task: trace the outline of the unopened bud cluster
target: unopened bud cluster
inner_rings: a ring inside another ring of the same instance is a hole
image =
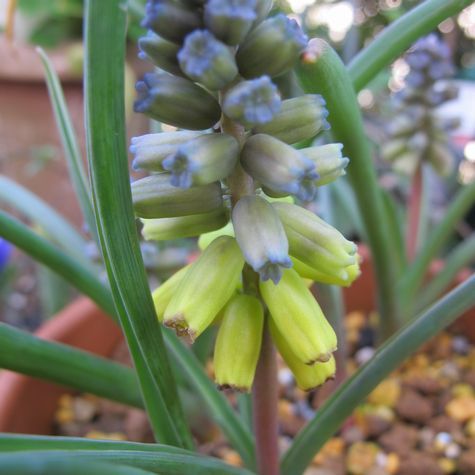
[[[341,143],[296,149],[292,145],[312,138],[329,127],[324,99],[318,95],[306,95],[283,100],[274,79],[289,72],[308,41],[296,22],[281,14],[266,18],[273,6],[270,0],[148,0],[143,25],[151,30],[139,42],[141,56],[152,61],[160,70],[148,74],[136,85],[139,96],[134,108],[161,122],[177,127],[178,131],[144,135],[132,139],[133,168],[149,171],[150,175],[131,184],[135,212],[143,221],[142,233],[145,239],[162,240],[200,235],[201,254],[197,260],[174,275],[152,293],[158,319],[192,342],[212,323],[219,324],[214,356],[215,378],[220,387],[247,391],[251,387],[260,350],[266,310],[270,313],[269,327],[276,345],[294,374],[298,385],[307,390],[314,388],[333,375],[336,366],[332,355],[337,346],[336,337],[309,289],[306,279],[347,286],[359,275],[359,263],[355,245],[318,217],[294,203],[294,197],[306,201],[314,199],[317,188],[333,181],[344,174],[349,160],[342,155]]]
[[[453,99],[457,96],[457,88],[447,80],[453,75],[453,68],[450,58],[450,50],[443,40],[438,38],[434,33],[416,42],[405,58],[410,71],[405,79],[405,87],[394,96],[397,114],[388,128],[390,139],[382,148],[382,157],[394,163],[394,169],[411,176],[422,162],[429,162],[439,174],[445,176],[453,170],[453,161],[448,142],[447,133],[457,125],[457,120],[439,118],[435,110],[444,103]]]

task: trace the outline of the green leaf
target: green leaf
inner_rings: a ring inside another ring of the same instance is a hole
[[[114,304],[108,291],[96,276],[90,269],[83,264],[84,260],[80,260],[70,256],[30,230],[27,226],[0,210],[0,236],[4,238],[28,254],[33,258],[47,266],[61,276],[75,287],[87,295],[110,315],[115,316],[115,311]]]
[[[416,40],[432,31],[444,20],[456,14],[472,3],[472,0],[427,0],[402,16],[387,27],[349,63],[348,69],[354,88],[358,92],[366,85],[383,69],[388,66],[411,46]]]
[[[0,324],[0,367],[38,378],[40,378],[122,403],[137,407],[144,407],[138,387],[134,371],[129,368],[63,344],[43,340],[32,335],[4,324]]]
[[[95,221],[91,196],[87,177],[82,160],[74,129],[67,107],[62,88],[58,77],[48,57],[42,48],[37,48],[45,70],[46,80],[51,102],[53,109],[57,127],[60,135],[72,183],[81,208],[84,219],[93,237],[98,241]]]
[[[217,459],[193,454],[192,452],[182,453],[177,453],[160,451],[114,450],[101,451],[97,450],[60,450],[40,451],[35,450],[30,452],[0,453],[0,474],[11,475],[22,475],[44,473],[57,473],[62,475],[65,473],[90,475],[92,473],[105,473],[101,471],[97,472],[75,471],[71,470],[66,472],[32,471],[34,466],[43,467],[54,470],[55,464],[74,464],[80,461],[108,466],[127,467],[126,471],[118,471],[114,473],[137,475],[143,471],[164,475],[252,475],[247,470],[230,466]]]
[[[124,82],[125,33],[127,3],[122,0],[100,2],[89,0],[86,4],[85,31],[86,48],[85,69],[86,127],[89,166],[92,180],[93,198],[100,241],[114,300],[125,336],[136,368],[151,423],[158,440],[173,445],[192,447],[192,441],[177,394],[177,389],[170,367],[160,327],[156,317],[140,252],[132,206],[125,138]]]
[[[306,93],[319,93],[324,97],[329,114],[333,135],[337,142],[343,143],[345,155],[351,159],[347,170],[364,224],[375,266],[378,286],[378,301],[381,318],[381,331],[384,336],[389,336],[400,326],[401,318],[394,284],[396,270],[394,260],[392,236],[387,233],[388,227],[382,194],[378,185],[376,173],[372,161],[372,151],[365,134],[362,118],[352,84],[344,65],[332,47],[322,40],[313,39],[308,49],[302,56],[296,72]]]
[[[465,267],[475,263],[475,234],[460,243],[457,247],[455,247],[445,259],[444,266],[428,283],[417,296],[416,307],[419,312],[433,303],[452,283],[456,277],[459,271]]]
[[[458,223],[475,203],[475,183],[463,186],[453,199],[443,218],[424,243],[419,252],[399,283],[399,291],[408,316],[412,314],[411,308],[431,262],[436,258],[449,238],[453,235]]]
[[[282,473],[296,475],[300,475],[326,441],[333,435],[361,401],[388,375],[423,344],[452,322],[465,311],[475,304],[475,275],[459,286],[429,309],[403,328],[386,342],[381,347],[370,361],[356,371],[319,409],[315,416],[296,437],[293,444],[284,456],[282,462]]]
[[[86,247],[86,242],[70,223],[66,220],[45,202],[25,188],[4,176],[0,175],[0,201],[7,204],[24,215],[34,223],[38,225],[48,236],[52,240],[73,255],[84,260],[85,256],[84,252]]]

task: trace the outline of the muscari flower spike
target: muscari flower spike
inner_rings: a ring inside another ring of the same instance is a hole
[[[214,90],[221,89],[231,82],[236,76],[238,72],[234,56],[228,47],[223,43],[215,38],[211,33],[206,30],[195,30],[186,37],[183,47],[178,54],[178,60],[181,68],[184,73],[193,80],[199,82],[209,89]]]

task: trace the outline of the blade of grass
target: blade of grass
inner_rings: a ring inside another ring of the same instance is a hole
[[[91,174],[94,205],[101,245],[115,303],[136,369],[153,429],[158,439],[171,445],[193,447],[192,439],[178,398],[176,385],[171,371],[160,327],[157,321],[140,252],[132,205],[125,140],[124,87],[125,32],[127,3],[122,0],[99,2],[88,0],[86,4],[85,27],[86,51],[85,65],[86,127],[89,166]]]
[[[0,211],[0,236],[4,235],[13,243],[27,252],[33,257],[59,273],[71,284],[81,290],[92,299],[107,313],[113,318],[118,319],[110,291],[89,271],[83,268],[78,261],[66,255],[38,236],[27,227]],[[232,409],[224,395],[216,391],[213,384],[204,371],[202,366],[193,353],[180,343],[172,333],[164,332],[165,340],[174,357],[188,377],[188,380],[207,406],[213,418],[236,448],[243,458],[252,467],[254,458],[252,437],[249,431],[244,428],[243,423]],[[160,406],[154,406],[150,409],[157,411],[157,418],[160,413]],[[156,389],[152,387],[149,395],[150,399],[154,396]],[[136,345],[135,352],[140,351],[134,339],[131,344]],[[136,364],[143,364],[142,360],[138,360]],[[146,371],[146,367],[142,366],[142,371]]]
[[[103,397],[125,404],[137,407],[143,407],[142,399],[138,389],[137,380],[133,370],[121,365],[60,343],[43,340],[32,335],[4,324],[0,324],[0,367],[6,369],[49,381]]]
[[[412,45],[416,40],[432,31],[444,20],[456,14],[472,3],[472,0],[428,0],[414,8],[388,26],[348,64],[348,72],[351,78],[354,89],[358,92],[366,85],[383,69],[388,66]]]
[[[447,289],[454,280],[460,270],[469,265],[475,263],[475,235],[472,235],[452,250],[445,260],[445,264],[442,270],[440,270],[417,296],[417,310],[421,311],[431,304]]]
[[[53,462],[86,460],[91,463],[111,464],[134,469],[139,469],[162,475],[219,475],[252,475],[249,471],[228,465],[218,459],[193,454],[192,452],[184,453],[176,453],[154,452],[131,450],[109,450],[104,452],[96,450],[69,450],[19,452],[9,454],[5,453],[0,453],[0,473],[11,475],[17,473],[23,475],[24,472],[11,472],[4,470],[4,466],[14,470],[15,462],[20,463],[21,459],[30,460],[38,465],[43,464],[55,464]],[[104,473],[100,472],[79,472],[87,474],[94,473]]]
[[[392,237],[386,232],[388,228],[383,199],[378,185],[376,173],[372,161],[372,152],[365,134],[363,123],[357,100],[345,67],[338,55],[324,40],[313,39],[301,57],[297,72],[306,93],[319,93],[325,98],[332,128],[332,134],[338,142],[343,142],[345,155],[351,159],[347,170],[364,224],[375,265],[378,285],[378,305],[381,317],[381,332],[383,337],[388,337],[399,327],[402,320],[394,284],[396,267],[394,263],[395,259]]]
[[[288,473],[294,475],[300,475],[326,441],[333,435],[361,401],[392,371],[423,344],[452,322],[460,315],[475,304],[475,276],[473,276],[404,327],[396,334],[383,344],[370,361],[356,371],[352,377],[344,383],[328,401],[324,403],[315,416],[295,438],[293,444],[284,456],[282,463],[282,473]]]
[[[464,216],[475,202],[475,183],[463,186],[453,199],[443,218],[433,230],[413,262],[409,267],[405,273],[399,284],[399,292],[408,317],[412,314],[411,308],[415,297],[422,283],[430,264],[437,256],[449,238],[453,235],[457,224]]]
[[[28,254],[36,260],[47,266],[93,300],[110,315],[115,316],[115,308],[110,295],[96,276],[81,261],[69,255],[32,231],[27,226],[0,210],[0,236],[4,238]]]
[[[84,219],[92,236],[98,243],[96,227],[91,196],[86,173],[83,164],[73,125],[68,110],[61,85],[58,77],[48,57],[43,49],[38,47],[37,51],[40,57],[44,67],[46,81],[58,131],[59,131],[72,183],[81,208]]]
[[[73,255],[86,261],[84,251],[87,243],[71,224],[45,202],[25,188],[6,177],[0,175],[0,202],[4,202],[27,217],[30,220],[38,225],[49,237],[52,240]]]

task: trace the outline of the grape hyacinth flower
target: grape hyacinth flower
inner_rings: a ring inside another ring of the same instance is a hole
[[[146,240],[161,240],[198,236],[201,254],[198,260],[178,271],[152,293],[158,320],[192,342],[211,324],[220,325],[215,345],[214,360],[215,378],[219,387],[245,391],[251,390],[265,326],[269,328],[275,343],[302,389],[311,390],[331,378],[335,371],[336,337],[304,279],[347,287],[359,274],[359,260],[355,246],[317,216],[295,204],[295,198],[305,201],[313,199],[317,189],[344,174],[349,160],[343,155],[341,144],[316,145],[298,150],[291,145],[311,140],[329,127],[325,102],[319,94],[290,97],[280,89],[284,75],[291,70],[307,42],[307,38],[295,21],[281,14],[266,18],[274,3],[270,0],[148,0],[144,25],[152,31],[139,40],[141,55],[163,70],[147,74],[137,85],[139,96],[135,104],[135,110],[163,123],[177,127],[177,131],[143,135],[132,139],[133,169],[149,171],[150,175],[131,184],[135,210],[143,225],[141,232]]]

